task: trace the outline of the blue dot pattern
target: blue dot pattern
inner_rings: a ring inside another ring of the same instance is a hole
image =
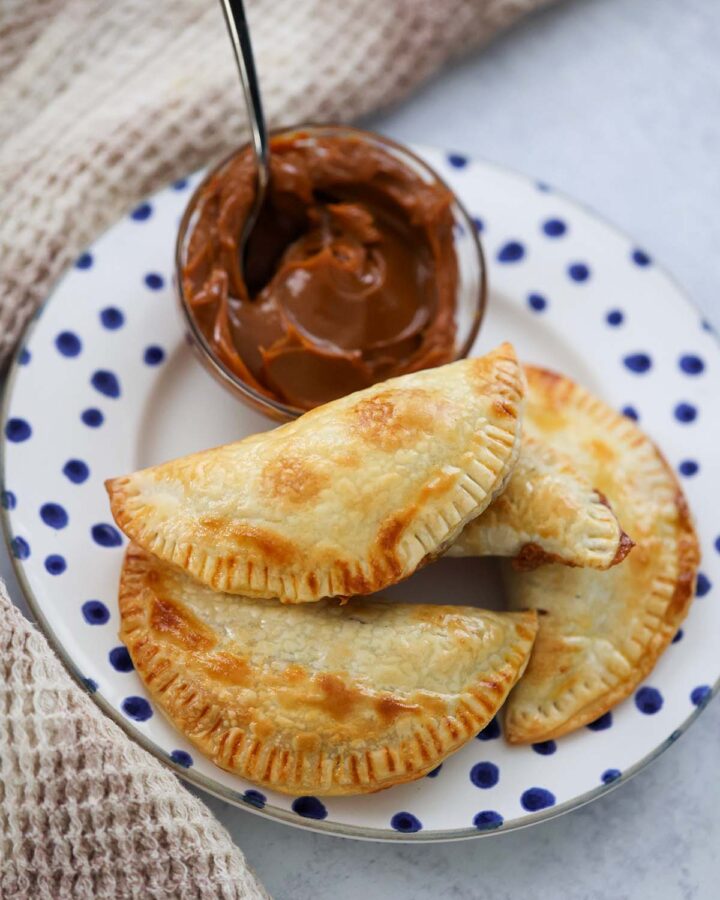
[[[15,443],[20,443],[29,439],[32,434],[32,429],[29,423],[25,420],[21,418],[10,418],[7,422],[5,428],[5,435],[8,441]]]
[[[17,502],[15,494],[11,491],[7,490],[3,490],[0,494],[0,505],[7,510],[12,510],[16,508]]]
[[[501,735],[501,731],[499,722],[497,718],[493,718],[481,732],[477,735],[477,739],[484,741],[493,740],[499,738]]]
[[[690,699],[693,705],[700,707],[710,699],[711,693],[711,688],[707,685],[700,685],[693,689],[690,695]]]
[[[525,255],[525,249],[522,243],[518,241],[509,241],[501,247],[497,254],[497,261],[503,263],[513,263],[521,261]]]
[[[146,699],[136,696],[129,696],[124,699],[121,704],[121,708],[124,714],[129,718],[138,722],[144,722],[150,719],[153,714],[151,706]]]
[[[123,326],[125,319],[123,312],[119,309],[115,307],[107,307],[100,312],[100,320],[103,327],[109,330],[117,330]]]
[[[686,354],[680,357],[679,364],[680,369],[686,374],[694,376],[701,374],[704,371],[705,365],[703,361],[699,356],[692,354]]]
[[[719,554],[720,552],[720,536],[718,536],[715,541],[715,549]]]
[[[532,293],[528,295],[528,304],[531,309],[536,312],[541,312],[545,310],[547,306],[547,299],[543,296],[537,293]]]
[[[641,267],[646,267],[651,263],[651,259],[649,255],[644,251],[640,249],[635,249],[632,253],[632,259],[635,264]]]
[[[673,644],[677,643],[681,641],[684,635],[683,629],[681,627],[676,633],[673,638],[672,641]]]
[[[556,801],[554,794],[545,788],[537,787],[531,787],[523,792],[521,796],[521,804],[524,809],[529,812],[535,812],[553,806]]]
[[[699,464],[693,460],[684,460],[679,464],[678,469],[681,474],[686,477],[691,477],[697,474],[699,470]]]
[[[31,554],[30,546],[27,540],[20,536],[14,536],[10,542],[11,552],[15,558],[22,561],[28,559]]]
[[[173,189],[177,191],[181,191],[185,189],[188,185],[188,180],[184,178],[178,179],[172,183]]]
[[[623,407],[622,412],[626,417],[634,421],[638,422],[640,417],[636,408],[630,405],[626,405],[628,406]]]
[[[659,690],[655,688],[646,686],[639,689],[635,695],[635,703],[638,710],[644,714],[651,715],[655,714],[662,708],[663,702],[663,698]]]
[[[442,769],[442,762],[441,764],[429,772],[428,772],[426,777],[431,778],[436,778],[439,774]]]
[[[638,374],[643,374],[650,370],[652,363],[650,356],[645,353],[634,353],[624,357],[623,362],[627,369]]]
[[[611,727],[613,723],[612,712],[607,712],[594,721],[588,724],[586,728],[596,732],[605,730]]]
[[[89,252],[83,252],[78,258],[75,263],[75,268],[82,270],[87,270],[91,268],[93,264],[94,260],[93,255]]]
[[[111,399],[117,399],[121,392],[119,380],[115,374],[107,370],[98,370],[91,376],[91,384],[98,392]]]
[[[495,786],[499,780],[499,770],[497,766],[490,762],[480,762],[473,765],[470,771],[470,781],[477,787],[483,789],[488,789]]]
[[[82,682],[86,689],[91,693],[95,693],[98,689],[98,685],[96,681],[91,678],[82,678]]]
[[[390,821],[391,827],[395,830],[404,833],[416,833],[422,829],[422,825],[418,818],[408,812],[402,811],[394,814]]]
[[[615,781],[621,777],[621,771],[615,768],[609,768],[602,773],[601,778],[602,783],[609,784]]]
[[[685,424],[693,423],[697,417],[697,410],[695,406],[687,402],[682,402],[677,404],[674,411],[674,415],[678,422]]]
[[[154,366],[160,364],[164,360],[165,354],[164,350],[160,347],[156,345],[148,346],[144,353],[144,361],[147,365]]]
[[[454,168],[458,168],[458,169],[466,167],[468,160],[466,156],[458,153],[450,153],[447,157],[448,163]]]
[[[474,826],[479,830],[492,830],[502,826],[504,819],[499,813],[493,810],[484,810],[479,812],[474,816],[473,821]]]
[[[311,796],[302,796],[295,799],[292,804],[292,810],[302,817],[320,820],[327,818],[327,810],[323,803],[318,798]]]
[[[696,596],[701,598],[708,594],[712,587],[711,583],[707,576],[703,572],[699,572],[697,577],[696,590]]]
[[[57,530],[63,529],[68,525],[69,518],[64,508],[60,504],[49,502],[40,507],[40,515],[42,520],[47,526]]]
[[[104,415],[98,408],[88,408],[81,413],[81,419],[83,423],[89,427],[96,428],[101,426],[104,421]]]
[[[109,651],[108,658],[112,668],[119,672],[126,673],[134,670],[134,666],[130,654],[125,646],[117,646]]]
[[[563,236],[567,231],[567,225],[563,220],[556,218],[546,220],[543,224],[542,229],[546,236],[554,238]]]
[[[64,464],[62,471],[66,478],[74,484],[82,484],[89,478],[89,467],[84,461],[77,459],[70,459]]]
[[[121,546],[122,544],[122,538],[118,530],[112,525],[105,523],[99,523],[91,527],[91,535],[94,542],[103,547],[111,548]]]
[[[18,364],[22,366],[28,365],[31,359],[31,355],[30,351],[26,348],[22,348],[19,353],[18,360]]]
[[[265,795],[254,789],[247,789],[243,795],[243,799],[249,804],[259,809],[265,808],[266,800]]]
[[[176,749],[171,752],[170,757],[173,762],[185,768],[190,768],[193,764],[193,759],[190,753],[180,749]]]
[[[148,273],[144,280],[147,287],[152,290],[161,290],[164,286],[164,279],[159,273]]]
[[[482,219],[476,216],[473,219],[473,223],[477,232],[482,232],[484,229],[484,223]]]
[[[548,740],[542,742],[532,743],[532,748],[537,754],[545,756],[555,754],[557,747],[555,740]]]
[[[59,554],[49,554],[44,561],[44,565],[47,572],[51,575],[58,576],[64,573],[67,568],[67,563],[64,557]]]
[[[81,354],[82,344],[79,338],[75,333],[68,331],[63,331],[55,338],[55,344],[57,349],[60,354],[71,359]]]
[[[614,327],[618,327],[623,323],[624,319],[624,315],[622,311],[617,309],[609,311],[606,315],[606,320],[609,325]]]
[[[87,601],[82,604],[81,611],[83,617],[86,623],[90,625],[104,625],[110,620],[110,613],[108,607],[100,600],[93,599]]]
[[[141,222],[148,220],[152,214],[152,207],[150,203],[144,202],[137,206],[131,213],[131,217],[134,221]]]
[[[568,275],[570,279],[578,283],[586,282],[590,276],[590,270],[588,265],[580,262],[569,264],[568,269]]]

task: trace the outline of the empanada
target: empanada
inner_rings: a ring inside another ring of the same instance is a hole
[[[297,794],[333,795],[366,793],[421,777],[484,728],[495,714],[525,666],[537,628],[536,613],[499,613],[464,607],[420,605],[358,600],[343,606],[337,600],[285,607],[274,601],[219,595],[132,544],[127,552],[120,585],[121,638],[127,646],[136,669],[154,699],[178,729],[217,765],[275,790]]]
[[[136,543],[162,559],[174,563],[215,590],[293,602],[314,601],[323,597],[372,593],[402,579],[447,547],[469,519],[482,512],[503,486],[518,456],[525,381],[512,347],[506,343],[487,356],[402,376],[324,405],[279,428],[107,482],[113,515],[120,528]]]
[[[449,556],[488,556],[513,557],[516,569],[527,570],[552,561],[567,565],[605,569],[622,561],[633,546],[632,540],[625,534],[608,502],[563,454],[546,442],[524,437],[518,460],[505,489],[479,517],[468,523],[445,554]]]
[[[540,615],[538,636],[528,669],[506,703],[505,734],[510,742],[536,742],[558,737],[598,718],[632,691],[651,670],[676,631],[691,602],[699,558],[698,543],[682,491],[659,451],[634,423],[567,379],[538,368],[528,368],[528,402],[525,420],[527,432],[560,448],[608,498],[636,544],[624,562],[605,572],[552,565],[522,574],[503,564],[511,609],[536,609]]]

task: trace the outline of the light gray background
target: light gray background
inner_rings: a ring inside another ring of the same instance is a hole
[[[623,228],[668,267],[720,331],[717,272],[720,243],[720,0],[571,0],[532,18],[482,52],[441,75],[403,106],[364,123],[403,141],[441,145],[517,168],[563,189]],[[458,844],[413,846],[361,843],[307,833],[265,820],[211,798],[206,801],[231,832],[276,900],[383,898],[425,900],[440,898],[613,898],[717,898],[720,894],[720,703],[716,700],[685,735],[645,772],[592,805],[535,828]],[[3,548],[0,565],[15,599],[20,598]]]

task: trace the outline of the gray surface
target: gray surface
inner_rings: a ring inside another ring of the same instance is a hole
[[[720,325],[716,260],[720,243],[720,4],[715,0],[576,0],[536,16],[487,50],[444,74],[401,108],[367,122],[401,140],[437,144],[494,160],[540,177],[587,203],[631,233],[676,276],[719,329]],[[684,737],[647,770],[623,787],[588,807],[532,829],[455,845],[383,846],[314,835],[269,822],[210,798],[208,802],[230,831],[277,900],[380,898],[573,898],[716,898],[720,876],[720,703],[716,700]],[[8,563],[3,550],[0,569],[6,575]],[[11,593],[18,598],[17,585],[9,578]]]

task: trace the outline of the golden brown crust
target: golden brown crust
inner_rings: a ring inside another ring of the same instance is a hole
[[[461,607],[411,605],[359,600],[342,607],[334,601],[288,607],[269,601],[218,595],[131,544],[122,571],[119,596],[122,638],[152,698],[181,732],[216,764],[240,776],[279,791],[296,794],[337,795],[371,792],[421,777],[485,727],[501,705],[526,664],[537,628],[536,613],[495,613]]]
[[[525,387],[523,374],[511,346],[506,344],[487,356],[403,376],[318,408],[273,431],[106,482],[116,524],[136,543],[216,590],[256,597],[277,597],[288,603],[315,601],[322,597],[372,593],[404,578],[451,542],[466,522],[490,503],[514,466],[518,451]]]
[[[550,563],[606,569],[622,561],[634,544],[622,529],[608,501],[577,468],[570,459],[550,444],[524,435],[517,463],[504,489],[483,514],[468,523],[447,552],[451,556],[496,556],[513,558],[515,568],[523,572]],[[607,449],[603,458],[609,458]]]
[[[526,427],[532,435],[554,441],[606,495],[635,541],[635,548],[623,562],[605,573],[556,566],[521,574],[505,569],[511,607],[543,610],[538,636],[526,673],[512,693],[505,708],[505,733],[511,744],[553,739],[591,722],[630,694],[652,669],[688,611],[699,563],[699,546],[687,505],[674,473],[652,442],[631,422],[569,380],[543,369],[527,368],[529,388]]]

